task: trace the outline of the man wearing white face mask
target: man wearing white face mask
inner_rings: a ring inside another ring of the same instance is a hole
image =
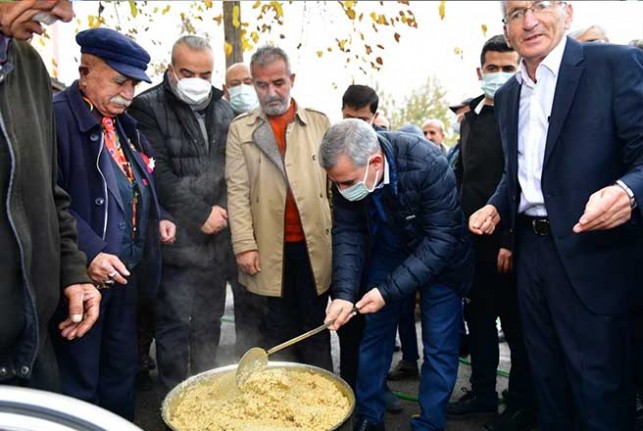
[[[224,312],[226,280],[236,277],[227,220],[227,203],[224,171],[227,130],[234,115],[229,103],[223,99],[223,92],[210,84],[214,66],[213,53],[206,39],[195,36],[182,36],[173,45],[171,63],[161,83],[136,97],[129,111],[138,121],[140,129],[149,139],[156,152],[156,175],[161,203],[176,224],[176,240],[162,248],[163,260],[163,273],[156,306],[156,340],[159,375],[165,389],[169,390],[188,376],[214,367],[220,335],[220,319]]]
[[[496,415],[498,406],[496,388],[496,371],[499,359],[496,319],[500,317],[505,336],[511,350],[511,368],[507,408],[499,418],[485,425],[486,430],[527,430],[535,421],[534,396],[520,329],[516,294],[511,272],[512,266],[511,236],[508,231],[498,231],[493,237],[474,237],[474,247],[476,251],[476,266],[468,303],[464,307],[465,318],[469,327],[468,344],[471,357],[471,389],[456,401],[449,404],[447,411],[452,419],[464,418],[475,415]],[[500,180],[504,166],[503,152],[494,109],[494,97],[496,90],[506,82],[519,68],[519,55],[506,42],[501,34],[488,39],[481,50],[481,64],[477,71],[484,94],[470,101],[469,109],[461,123],[460,151],[455,170],[461,186],[460,193],[461,205],[467,217],[488,200]]]
[[[420,293],[424,362],[421,369],[419,400],[422,414],[410,422],[413,431],[444,430],[446,423],[445,407],[456,380],[462,296],[466,293],[473,268],[473,257],[463,215],[457,197],[454,175],[437,147],[427,144],[423,137],[401,132],[376,132],[364,120],[346,119],[332,126],[325,134],[319,152],[319,162],[333,182],[333,265],[332,278],[333,300],[327,311],[326,322],[332,323],[330,329],[337,330],[352,319],[354,305],[365,318],[365,329],[360,343],[356,385],[357,419],[355,431],[384,431],[384,417],[386,402],[384,389],[392,357],[398,317],[403,298],[411,296],[417,289]]]
[[[226,70],[225,83],[223,87],[225,99],[229,101],[236,115],[252,111],[259,103],[256,92],[252,84],[252,80],[249,67],[243,63],[235,63]]]

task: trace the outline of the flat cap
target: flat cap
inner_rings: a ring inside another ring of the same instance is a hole
[[[470,104],[473,99],[474,98],[469,98],[465,99],[461,102],[457,104],[451,105],[450,104],[449,108],[453,113],[457,113],[457,110],[461,108]]]
[[[81,53],[90,54],[100,58],[116,71],[132,79],[151,83],[151,80],[145,72],[150,60],[150,56],[147,51],[131,39],[116,31],[108,28],[95,28],[86,30],[79,32],[76,36],[76,40],[81,48]]]

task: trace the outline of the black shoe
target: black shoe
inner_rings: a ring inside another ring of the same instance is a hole
[[[384,423],[376,423],[364,418],[359,418],[354,426],[353,431],[385,431]]]
[[[537,420],[535,411],[528,409],[516,409],[506,408],[500,416],[495,420],[483,426],[484,430],[489,431],[528,431],[537,426]]]
[[[473,416],[480,416],[497,415],[497,401],[495,393],[492,400],[486,400],[482,399],[473,392],[462,387],[462,391],[465,393],[461,398],[456,401],[449,403],[446,408],[447,416],[452,419],[464,419]]]
[[[403,405],[401,401],[394,393],[387,389],[384,396],[386,404],[386,411],[395,414],[403,412]]]
[[[388,380],[401,380],[409,378],[417,378],[419,374],[418,366],[416,362],[412,362],[403,360],[400,360],[392,370],[388,374]]]

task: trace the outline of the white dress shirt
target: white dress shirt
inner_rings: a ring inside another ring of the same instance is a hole
[[[538,66],[536,70],[536,83],[529,76],[523,60],[516,77],[521,86],[518,126],[518,179],[521,189],[521,194],[518,212],[531,216],[543,217],[547,216],[541,184],[544,156],[549,123],[559,71],[566,43],[566,36],[561,41]]]

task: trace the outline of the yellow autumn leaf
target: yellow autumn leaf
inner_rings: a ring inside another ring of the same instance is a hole
[[[240,21],[240,9],[239,5],[234,5],[232,12],[232,23],[235,28],[239,28],[241,24]]]
[[[225,56],[228,57],[232,54],[233,48],[232,44],[231,44],[228,42],[224,42],[224,48]]]
[[[439,11],[439,15],[441,20],[443,20],[445,17],[446,2],[447,1],[443,0],[441,2],[440,0]]]
[[[319,50],[316,53],[319,58],[320,58],[324,55],[323,51]]]
[[[171,6],[168,4],[161,12],[162,16],[163,15],[167,14],[170,10]]]
[[[209,9],[212,8],[213,4],[212,0],[204,0],[204,3],[205,7]]]
[[[132,17],[136,17],[138,14],[138,9],[134,0],[129,0],[130,11],[132,16]]]
[[[257,9],[260,5],[261,7],[261,2],[262,1],[259,0],[255,1],[255,2],[252,7],[253,9]]]
[[[345,1],[343,3],[346,9],[350,9],[354,7],[356,3],[356,1]]]
[[[272,1],[270,4],[272,8],[273,8],[277,17],[279,18],[283,17],[283,9],[281,3],[276,1]]]
[[[487,34],[488,29],[486,25],[484,24],[482,24],[481,27],[483,35],[484,36],[488,35]]]
[[[89,28],[98,28],[100,25],[100,21],[97,17],[93,15],[89,15],[88,18],[88,24]]]
[[[256,44],[258,43],[259,39],[259,35],[256,31],[252,31],[250,35],[250,39]]]

